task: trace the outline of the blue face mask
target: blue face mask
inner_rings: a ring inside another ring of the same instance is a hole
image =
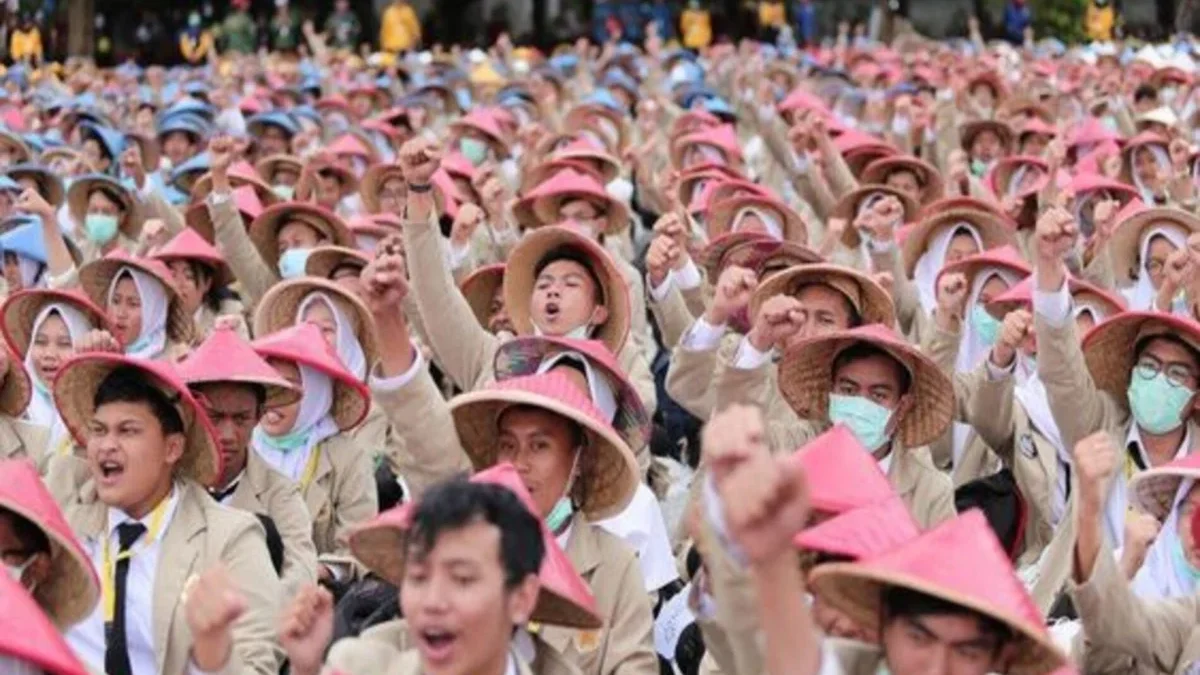
[[[295,190],[295,186],[289,185],[277,184],[272,186],[272,191],[281,198],[286,201],[290,201],[294,198]]]
[[[87,214],[85,218],[85,232],[88,240],[96,244],[104,245],[113,240],[116,236],[119,222],[116,216],[105,214]]]
[[[976,304],[972,309],[970,318],[971,324],[979,337],[987,345],[994,345],[998,339],[1001,327],[1001,322],[995,318],[980,304]]]
[[[893,412],[863,397],[830,394],[829,409],[829,420],[835,424],[845,424],[852,432],[857,439],[868,451],[873,452],[882,447],[888,440],[887,426]]]
[[[287,454],[305,446],[310,435],[309,431],[299,432],[293,432],[280,436],[272,436],[261,429],[261,427],[256,427],[253,432],[254,437],[256,441],[283,454]]]
[[[278,269],[280,274],[283,279],[291,279],[299,277],[305,274],[307,260],[311,252],[311,249],[303,248],[294,248],[286,251],[280,256],[278,263]]]
[[[487,143],[473,138],[465,137],[460,139],[459,144],[460,151],[467,160],[474,166],[479,166],[486,160],[488,152],[488,147]]]
[[[557,533],[573,515],[573,506],[568,496],[563,496],[555,505],[550,513],[546,516],[545,521],[547,526],[552,533]]]
[[[1152,434],[1165,434],[1178,428],[1184,423],[1183,414],[1185,408],[1194,396],[1194,392],[1185,387],[1173,384],[1162,371],[1152,375],[1146,368],[1136,367],[1132,371],[1127,397],[1132,415],[1139,427]]]

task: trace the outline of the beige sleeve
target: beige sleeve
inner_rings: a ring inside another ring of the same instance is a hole
[[[283,587],[271,564],[266,548],[265,534],[257,520],[247,514],[244,525],[234,531],[221,552],[219,563],[228,571],[228,575],[237,585],[244,602],[245,611],[233,626],[233,651],[229,662],[223,672],[243,674],[272,675],[278,672],[281,658],[276,628],[283,596]]]
[[[317,553],[312,532],[312,520],[299,489],[299,485],[293,481],[281,482],[272,492],[266,504],[267,515],[273,520],[282,540],[284,556],[281,579],[286,597],[290,597],[301,588],[317,582]]]
[[[1073,448],[1078,441],[1098,430],[1115,430],[1123,427],[1129,415],[1120,409],[1111,397],[1097,388],[1085,363],[1074,321],[1066,321],[1062,327],[1055,327],[1034,312],[1039,351],[1038,366],[1040,378],[1045,386],[1050,409],[1059,428],[1064,447]]]
[[[677,346],[682,335],[692,323],[695,317],[690,310],[683,294],[673,283],[665,298],[660,302],[650,301],[649,306],[660,333],[663,346],[667,349],[673,350]]]
[[[248,313],[252,315],[258,303],[279,279],[278,274],[269,268],[251,241],[231,198],[215,204],[210,201],[208,205],[209,213],[214,225],[216,242],[224,255],[235,277],[240,283]]]

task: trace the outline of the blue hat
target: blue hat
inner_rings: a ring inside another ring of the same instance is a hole
[[[611,92],[606,89],[597,89],[583,99],[583,104],[603,106],[617,112],[624,112],[622,106],[613,96]]]
[[[159,193],[167,202],[173,206],[181,206],[185,205],[190,201],[189,194],[183,191],[175,185],[167,185],[159,189]]]
[[[34,222],[26,222],[18,225],[14,228],[0,236],[0,251],[7,253],[11,252],[21,257],[46,264],[48,259],[44,244],[44,239],[40,222],[36,217],[32,217]]]
[[[80,127],[81,134],[86,138],[94,138],[100,145],[111,160],[116,161],[125,149],[125,136],[118,130],[91,122],[84,122]]]
[[[291,116],[296,120],[306,120],[310,121],[319,127],[324,127],[324,122],[319,112],[312,105],[301,105],[293,108],[290,111]]]
[[[735,121],[737,116],[735,111],[725,99],[718,97],[712,97],[704,100],[702,107],[704,110],[716,116],[725,122],[731,122]]]
[[[565,76],[569,77],[574,75],[579,63],[578,56],[572,53],[564,53],[551,58],[548,63],[550,67]]]
[[[277,110],[265,112],[252,116],[246,123],[247,130],[253,136],[260,135],[266,126],[272,126],[283,130],[289,137],[294,136],[300,132],[299,124],[289,113]]]
[[[0,192],[13,192],[20,193],[23,189],[20,184],[7,175],[0,175]]]
[[[211,122],[215,118],[216,114],[215,108],[209,104],[194,98],[186,97],[178,101],[172,105],[163,113],[163,117],[183,113],[191,113],[199,116],[207,121]]]
[[[320,77],[306,77],[302,79],[297,91],[301,97],[307,93],[315,93],[319,95],[322,90],[322,85]]]
[[[65,192],[65,185],[60,177],[43,164],[27,163],[21,163],[8,167],[8,176],[15,181],[24,176],[31,176],[44,186],[44,195],[51,204],[57,204],[61,202]]]
[[[158,99],[154,92],[149,86],[141,85],[138,89],[138,96],[139,106],[148,106],[157,109],[159,105]]]
[[[209,85],[203,82],[193,80],[185,84],[183,88],[185,93],[191,96],[206,96],[208,91]]]
[[[197,173],[202,174],[210,171],[210,158],[208,152],[201,152],[187,160],[172,170],[170,181],[172,183],[176,183],[182,178],[190,174]]]
[[[20,136],[35,154],[39,154],[45,150],[47,145],[44,139],[40,134],[34,133],[27,133]]]
[[[696,102],[704,102],[716,98],[720,96],[714,91],[706,87],[701,86],[686,90],[679,95],[679,105],[685,109],[691,109]]]
[[[635,98],[639,94],[639,86],[637,82],[623,70],[618,68],[612,68],[606,72],[601,83],[605,87],[609,88],[616,87],[621,88]]]
[[[202,117],[190,112],[181,112],[179,113],[165,113],[159,117],[156,133],[160,138],[172,132],[183,132],[200,139],[208,135],[211,129],[210,123]]]

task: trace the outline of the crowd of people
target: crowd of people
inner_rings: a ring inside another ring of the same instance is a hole
[[[546,54],[503,38],[491,49],[356,55],[305,29],[311,55],[225,51],[198,67],[99,67],[84,60],[10,79],[0,107],[0,334],[0,672],[129,675],[207,673],[538,675],[1193,673],[1198,666],[1200,343],[1200,99],[1192,40],[1163,45],[984,42],[974,24],[969,39],[933,42],[909,32],[886,44],[842,34],[830,47],[787,53],[758,40],[685,51],[651,31],[642,44],[580,41]]]

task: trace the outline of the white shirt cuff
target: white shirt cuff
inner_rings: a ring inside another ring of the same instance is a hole
[[[712,526],[718,542],[725,551],[737,563],[745,567],[748,561],[745,554],[729,535],[724,516],[724,507],[719,494],[717,492],[714,479],[710,471],[705,475],[702,487],[703,505],[706,517]]]
[[[866,237],[865,240],[867,243],[869,252],[876,255],[885,254],[894,251],[896,247],[895,239],[891,240],[879,241],[871,237]]]
[[[659,285],[655,286],[650,279],[649,275],[647,275],[647,286],[650,290],[651,299],[656,303],[660,303],[665,300],[674,283],[673,271],[668,271]]]
[[[769,362],[772,357],[771,351],[763,352],[752,345],[747,337],[743,337],[739,344],[734,361],[734,367],[743,370],[753,370],[758,368]]]
[[[1033,297],[1033,305],[1035,312],[1052,326],[1062,328],[1071,317],[1071,297],[1068,291],[1065,278],[1062,285],[1058,290],[1049,292],[1034,288]]]
[[[391,393],[401,389],[413,381],[421,371],[424,365],[423,354],[414,342],[412,346],[414,354],[413,362],[407,371],[399,375],[388,377],[378,377],[373,370],[369,378],[369,385],[371,389],[386,393]]]
[[[509,226],[504,228],[493,228],[493,232],[496,245],[506,246],[516,244],[520,237],[515,227]]]
[[[688,258],[684,266],[677,270],[672,270],[670,276],[673,277],[674,282],[681,291],[694,289],[699,287],[704,282],[700,272],[692,260]]]
[[[448,254],[448,258],[447,262],[452,270],[460,270],[469,259],[471,254],[471,250],[469,245],[458,247],[451,241],[447,248]]]
[[[215,207],[227,203],[232,199],[232,192],[221,192],[214,190],[209,193],[207,200],[209,205]]]
[[[1006,379],[1012,375],[1015,370],[1017,359],[1015,355],[1012,362],[1006,367],[1002,368],[994,364],[990,354],[985,358],[986,370],[988,380],[993,382]]]
[[[682,339],[682,345],[687,351],[696,352],[709,351],[717,349],[727,329],[725,325],[715,326],[706,321],[703,317],[699,317],[685,332]]]

